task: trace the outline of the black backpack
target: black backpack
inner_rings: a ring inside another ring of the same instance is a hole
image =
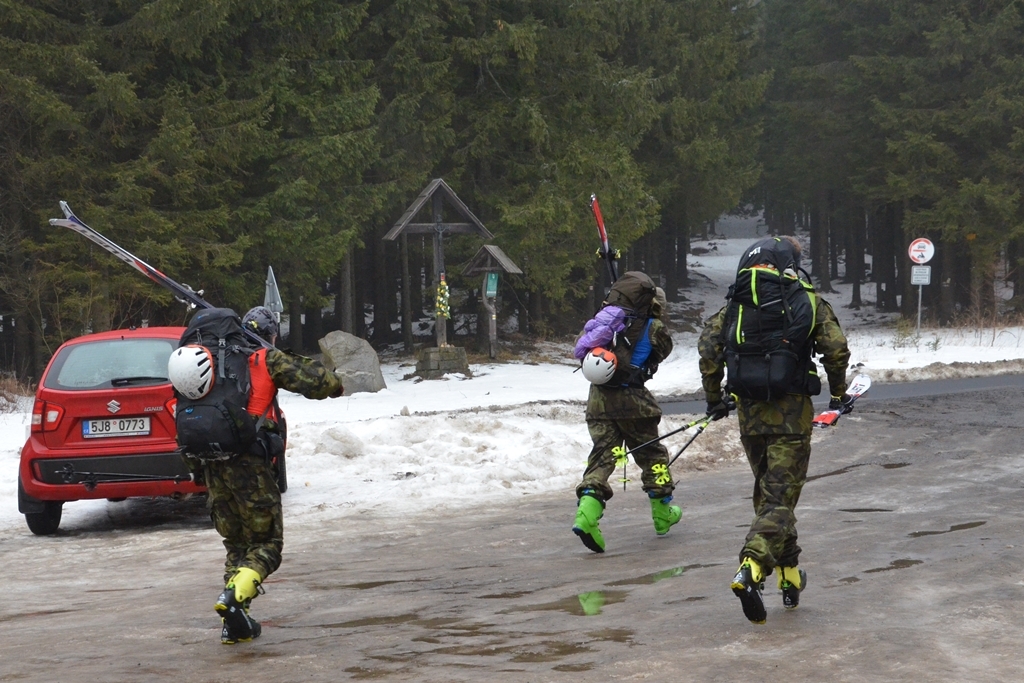
[[[789,393],[818,395],[822,387],[812,355],[811,336],[816,323],[816,294],[808,279],[800,278],[797,252],[788,240],[772,237],[753,244],[740,260],[735,283],[729,289],[726,315],[722,330],[727,379],[726,391],[742,398],[764,401]]]
[[[199,400],[190,399],[177,392],[176,424],[179,447],[183,453],[202,459],[222,459],[231,455],[250,452],[257,439],[256,423],[247,410],[250,389],[249,356],[252,351],[238,315],[230,308],[213,308],[197,311],[179,341],[179,347],[191,344],[204,346],[213,356],[214,380],[210,391]]]
[[[617,358],[616,371],[605,386],[641,385],[650,377],[649,364],[642,362],[639,367],[632,363],[633,355],[644,333],[648,328],[656,287],[652,279],[646,274],[640,271],[628,271],[615,281],[606,299],[607,305],[619,306],[626,312],[625,329],[617,335],[611,349]],[[645,340],[648,347],[650,340]]]

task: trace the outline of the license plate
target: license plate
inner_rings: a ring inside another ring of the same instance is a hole
[[[118,437],[148,435],[150,431],[150,417],[126,417],[122,418],[86,420],[82,423],[83,438]]]

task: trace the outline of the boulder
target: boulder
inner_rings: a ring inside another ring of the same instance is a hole
[[[378,356],[366,340],[341,331],[332,331],[318,342],[323,355],[323,363],[343,377],[344,392],[346,396],[360,392],[376,392],[386,388]]]

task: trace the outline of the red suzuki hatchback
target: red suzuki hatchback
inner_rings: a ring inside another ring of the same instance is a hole
[[[167,378],[167,362],[185,328],[177,327],[154,327],[89,334],[69,341],[60,347],[48,365],[39,384],[33,408],[30,435],[21,452],[18,488],[19,512],[24,513],[29,529],[37,535],[54,534],[59,527],[64,502],[86,499],[124,499],[129,497],[174,496],[202,492],[206,489],[194,483],[181,456],[176,451],[173,390]]]

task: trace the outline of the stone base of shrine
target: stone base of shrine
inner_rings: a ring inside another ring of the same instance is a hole
[[[465,347],[444,346],[423,348],[419,351],[416,369],[414,374],[425,379],[439,379],[446,374],[458,373],[471,377]]]

